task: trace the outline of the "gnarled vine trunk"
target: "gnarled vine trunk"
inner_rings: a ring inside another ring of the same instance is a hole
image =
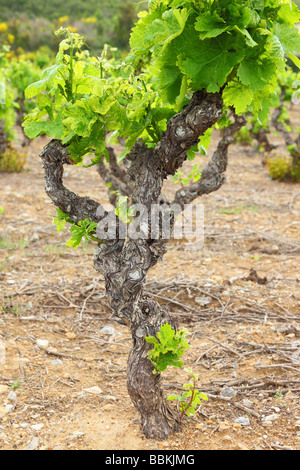
[[[165,400],[160,375],[153,374],[153,367],[148,357],[150,346],[145,340],[145,336],[155,336],[163,324],[167,322],[176,328],[175,323],[166,309],[145,295],[143,287],[147,273],[162,257],[166,251],[166,240],[161,236],[156,239],[150,239],[150,223],[145,237],[137,239],[122,239],[118,235],[98,245],[94,259],[94,268],[104,275],[107,293],[115,316],[127,324],[131,331],[133,343],[131,352],[128,359],[127,380],[128,391],[133,403],[140,414],[143,430],[148,438],[166,439],[171,430],[178,427],[178,420]],[[186,159],[186,152],[194,145],[198,143],[198,138],[218,121],[222,115],[222,97],[220,93],[211,94],[201,91],[194,94],[189,104],[169,121],[167,129],[154,149],[148,149],[143,142],[137,142],[127,157],[123,168],[117,167],[115,157],[110,149],[111,157],[108,167],[97,167],[105,180],[114,183],[114,188],[129,193],[133,204],[141,204],[150,211],[152,204],[166,203],[168,208],[172,205],[162,196],[162,186],[167,175],[174,175]],[[73,164],[69,157],[67,148],[62,145],[60,141],[53,140],[40,153],[45,171],[46,192],[58,208],[65,212],[76,223],[87,218],[98,223],[102,221],[107,215],[101,205],[87,197],[80,197],[63,186],[63,164]],[[229,128],[225,129],[216,151],[202,173],[201,179],[186,188],[177,191],[173,202],[183,207],[199,196],[210,193],[220,188],[225,180],[224,174],[227,166],[227,154],[229,145],[233,142],[235,132],[245,124],[245,118],[235,116],[235,121]]]
[[[7,147],[6,134],[4,130],[4,124],[3,120],[0,120],[0,158],[5,151]]]

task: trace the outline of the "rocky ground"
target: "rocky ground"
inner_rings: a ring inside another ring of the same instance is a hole
[[[55,211],[44,192],[42,171],[38,153],[46,141],[42,138],[29,147],[26,173],[0,175],[0,204],[5,211],[0,220],[0,449],[103,449],[107,450],[162,449],[240,449],[300,449],[300,269],[300,186],[271,181],[259,155],[250,148],[231,147],[227,182],[221,190],[200,200],[205,209],[205,244],[183,240],[170,242],[165,259],[151,271],[146,285],[147,292],[169,308],[181,326],[189,328],[191,349],[186,353],[185,364],[199,374],[198,388],[209,396],[192,418],[182,420],[182,430],[163,442],[145,439],[140,428],[139,417],[131,403],[126,388],[126,363],[132,340],[126,327],[112,320],[102,278],[92,268],[94,246],[86,244],[75,250],[64,247],[69,233],[57,234],[51,216]],[[106,190],[95,170],[72,167],[66,172],[66,184],[81,195],[87,194],[103,203],[107,202]],[[172,368],[163,375],[167,395],[180,391],[188,378],[184,371]],[[164,191],[170,195],[176,188],[169,180]]]

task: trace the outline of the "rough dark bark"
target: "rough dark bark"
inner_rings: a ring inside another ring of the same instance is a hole
[[[279,106],[275,109],[272,116],[271,121],[272,126],[281,134],[284,139],[286,146],[291,146],[294,142],[290,132],[286,129],[286,125],[283,123],[279,121],[279,119],[282,113],[284,105],[284,97],[285,93],[283,89],[281,92],[280,98],[280,102]],[[289,121],[285,123],[288,125],[291,125],[290,121]]]
[[[228,148],[234,141],[235,133],[245,125],[246,125],[246,118],[243,116],[234,116],[234,123],[230,126],[224,129],[216,150],[213,154],[212,158],[203,170],[200,180],[192,184],[188,187],[178,190],[175,196],[173,203],[178,204],[183,208],[185,204],[189,204],[197,198],[205,194],[209,194],[219,189],[224,183],[226,181],[225,174],[228,162]]]
[[[16,125],[21,129],[23,137],[22,147],[27,147],[31,144],[31,140],[30,138],[26,136],[24,128],[22,124],[24,118],[26,114],[26,112],[24,104],[24,100],[18,97],[17,101],[19,106],[16,110],[17,119],[16,120]]]
[[[199,91],[194,94],[189,104],[184,108],[182,112],[177,114],[171,118],[168,124],[167,130],[160,142],[156,145],[155,151],[162,161],[166,175],[174,175],[186,159],[186,153],[192,146],[197,144],[199,136],[203,135],[205,131],[214,125],[222,117],[222,109],[223,103],[221,94],[217,93],[208,93],[204,91]]]
[[[176,429],[179,425],[178,420],[167,404],[164,395],[160,375],[153,374],[153,367],[148,358],[148,354],[151,347],[144,339],[145,336],[155,336],[157,332],[163,324],[167,322],[176,328],[174,321],[170,316],[167,310],[163,309],[157,302],[145,296],[140,296],[140,299],[135,307],[135,320],[131,325],[131,329],[133,340],[133,347],[129,356],[127,372],[127,383],[128,391],[132,401],[139,412],[141,416],[142,428],[148,438],[164,439],[167,438],[171,430]]]
[[[300,134],[297,135],[296,139],[294,139],[291,132],[287,128],[287,126],[291,127],[291,123],[288,119],[285,123],[280,122],[279,119],[282,113],[284,105],[284,99],[285,93],[283,89],[280,96],[280,103],[278,107],[274,111],[272,117],[271,122],[273,126],[282,136],[284,140],[287,147],[291,147],[290,153],[292,157],[292,167],[299,167],[300,163]]]
[[[268,136],[269,133],[270,135],[270,131],[262,128],[261,128],[256,132],[254,132],[253,129],[250,129],[250,133],[251,137],[257,141],[258,144],[257,151],[262,145],[264,152],[269,153],[276,148],[277,148],[277,145],[274,145],[270,143]],[[263,163],[265,163],[265,159],[264,158]]]
[[[4,124],[3,120],[0,120],[0,158],[5,151],[7,147],[7,145],[6,134],[4,130]]]
[[[60,141],[56,140],[51,140],[44,148],[40,154],[43,162],[43,166],[45,173],[45,190],[47,194],[51,199],[56,207],[63,211],[76,223],[87,218],[95,222],[99,222],[99,218],[97,214],[100,204],[99,204],[88,197],[80,197],[68,189],[63,184],[63,174],[64,170],[63,166],[66,164],[71,165],[75,163],[69,158],[67,148],[62,145]]]
[[[146,223],[143,238],[123,240],[117,236],[98,245],[94,259],[94,268],[104,275],[107,293],[115,316],[128,325],[132,333],[133,345],[129,356],[127,374],[127,385],[130,396],[141,417],[142,426],[145,433],[149,438],[166,439],[171,430],[178,428],[178,422],[164,398],[160,375],[153,374],[153,367],[148,358],[149,346],[144,337],[155,334],[166,321],[176,327],[168,312],[144,294],[143,289],[145,278],[150,268],[154,266],[166,251],[166,241],[161,237],[151,240],[149,228]],[[154,149],[148,149],[143,142],[137,142],[125,160],[126,169],[117,167],[114,154],[109,166],[102,167],[101,175],[114,181],[117,186],[125,185],[133,204],[142,204],[149,211],[152,204],[159,204],[164,200],[161,193],[164,180],[168,175],[173,175],[186,159],[186,153],[189,148],[198,142],[198,138],[222,117],[222,95],[196,92],[188,106],[170,120],[166,131],[161,140]],[[80,197],[65,188],[62,181],[64,164],[71,164],[67,149],[58,141],[52,141],[44,149],[41,154],[45,171],[46,191],[56,206],[68,214],[74,222],[88,218],[94,221],[100,221],[99,213],[104,214],[103,208],[96,202],[88,198]],[[224,174],[227,164],[227,150],[233,139],[234,131],[245,122],[238,117],[229,131],[225,130],[224,135],[211,161],[205,170],[197,188],[188,188],[189,200],[218,189],[224,181]],[[183,202],[186,196],[179,192],[176,196]]]
[[[104,155],[97,166],[97,170],[102,179],[106,182],[105,183],[110,185],[110,188],[108,192],[110,202],[113,206],[117,205],[118,198],[118,194],[130,197],[133,191],[133,187],[132,182],[126,169],[121,167],[117,162],[117,157],[112,147],[108,147],[109,160],[107,164],[105,163],[105,159]]]

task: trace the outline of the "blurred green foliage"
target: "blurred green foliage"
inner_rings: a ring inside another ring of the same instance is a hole
[[[53,51],[57,51],[58,41],[52,32],[62,26],[71,27],[73,31],[84,36],[89,47],[93,53],[99,53],[106,42],[123,50],[127,50],[129,46],[129,37],[130,31],[137,17],[137,11],[145,5],[137,0],[86,0],[66,0],[62,2],[58,0],[9,0],[0,0],[0,42],[10,44],[13,50],[22,49],[26,52],[35,51],[42,47],[46,47]],[[6,34],[1,33],[1,24],[4,29],[7,25]]]

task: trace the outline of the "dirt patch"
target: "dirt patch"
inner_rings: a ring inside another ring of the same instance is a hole
[[[129,399],[126,387],[126,363],[132,340],[126,327],[112,320],[102,278],[92,268],[94,246],[86,244],[77,250],[65,248],[68,233],[57,234],[50,217],[55,211],[44,192],[42,171],[38,153],[46,141],[41,139],[32,144],[28,151],[27,171],[21,174],[0,175],[0,204],[6,209],[0,220],[0,449],[103,449],[107,450],[162,449],[300,449],[300,276],[299,272],[300,252],[300,186],[271,181],[259,155],[238,146],[231,147],[227,182],[220,191],[200,200],[205,209],[205,245],[183,241],[171,242],[164,260],[151,271],[146,290],[170,309],[182,327],[189,327],[191,347],[186,355],[185,364],[199,374],[199,389],[210,397],[193,418],[183,421],[181,430],[165,442],[149,441],[141,433],[139,417]],[[105,187],[94,169],[67,168],[65,184],[78,193],[90,196],[103,203],[108,202]],[[180,391],[187,378],[183,371],[172,369],[164,375],[166,395]],[[169,180],[164,188],[169,197],[176,189]]]

